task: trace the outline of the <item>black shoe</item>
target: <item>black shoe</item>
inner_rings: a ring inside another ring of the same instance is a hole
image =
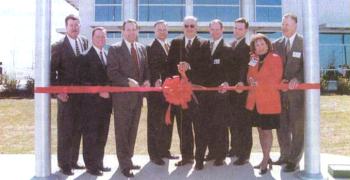
[[[232,157],[236,156],[236,154],[232,149],[227,153],[227,157]]]
[[[181,160],[176,163],[175,162],[175,166],[182,166],[188,164],[193,163],[193,159],[183,159]]]
[[[97,176],[102,176],[102,172],[101,171],[97,169],[92,169],[94,170],[90,169],[87,169],[87,172],[92,175]]]
[[[215,159],[213,155],[209,154],[205,156],[207,157],[204,158],[204,161],[210,161]]]
[[[110,172],[111,170],[111,168],[110,167],[106,167],[102,166],[103,167],[99,167],[98,169],[103,172]]]
[[[235,161],[234,162],[233,164],[236,165],[240,166],[245,164],[249,162],[248,159],[244,158],[239,158]]]
[[[85,169],[85,166],[77,164],[73,164],[72,167],[74,169]]]
[[[136,170],[141,169],[141,166],[137,165],[135,165],[133,164],[131,168],[132,169]]]
[[[258,166],[260,166],[260,170],[259,174],[262,175],[267,173],[267,171],[272,169],[272,161],[270,158],[267,163],[267,166],[265,168],[261,168],[261,165]]]
[[[215,166],[222,166],[224,164],[224,160],[220,159],[216,159],[213,164]]]
[[[161,165],[160,166],[165,164],[165,163],[162,159],[158,158],[152,158],[151,161],[152,162],[157,165]]]
[[[286,163],[288,164],[284,167],[283,171],[286,172],[293,172],[299,169],[299,165],[292,163]]]
[[[170,154],[165,154],[167,155],[163,155],[162,158],[173,159],[179,159],[179,156],[175,156]]]
[[[279,158],[281,159],[277,159],[279,160],[273,162],[272,164],[275,165],[282,165],[287,163],[287,161],[283,159]]]
[[[130,169],[128,168],[122,170],[122,174],[126,177],[134,177],[134,175],[131,171],[130,173]]]
[[[199,162],[196,162],[195,166],[195,170],[201,170],[205,167],[204,166],[202,161],[197,161]]]
[[[74,174],[70,168],[61,168],[60,171],[62,174],[69,176]]]

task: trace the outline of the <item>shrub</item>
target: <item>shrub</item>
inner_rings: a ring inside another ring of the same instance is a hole
[[[347,94],[345,95],[350,95],[350,81],[349,79],[340,77],[339,79],[338,77],[338,88],[337,93],[342,95]]]

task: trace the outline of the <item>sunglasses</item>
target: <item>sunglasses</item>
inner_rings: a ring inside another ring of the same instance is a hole
[[[196,26],[192,24],[190,25],[185,24],[184,27],[187,28],[194,28]]]

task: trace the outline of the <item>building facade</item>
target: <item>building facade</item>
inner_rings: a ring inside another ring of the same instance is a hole
[[[182,20],[187,15],[192,15],[197,17],[199,21],[199,35],[205,38],[209,38],[208,25],[211,20],[216,18],[220,19],[224,22],[225,30],[224,37],[227,42],[233,41],[233,20],[239,17],[245,17],[250,23],[250,29],[247,40],[253,33],[264,33],[273,40],[281,36],[280,22],[283,14],[291,12],[298,16],[298,32],[302,34],[303,25],[302,4],[303,0],[79,0],[65,0],[79,10],[82,28],[81,29],[83,35],[89,38],[93,27],[100,26],[104,26],[108,32],[108,44],[112,44],[121,39],[121,31],[120,27],[124,19],[133,18],[139,22],[140,28],[139,41],[146,44],[150,42],[154,38],[153,27],[154,22],[160,19],[166,20],[169,25],[169,38],[171,39],[182,33]],[[326,69],[332,65],[336,67],[345,64],[350,64],[350,11],[348,10],[350,6],[350,0],[318,0],[320,36],[320,64],[322,69]]]

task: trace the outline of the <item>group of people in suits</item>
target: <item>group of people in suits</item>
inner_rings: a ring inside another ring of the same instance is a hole
[[[134,92],[116,93],[101,92],[96,94],[57,94],[58,110],[57,116],[58,130],[58,164],[63,174],[72,175],[72,169],[81,169],[85,168],[77,163],[81,137],[83,141],[83,159],[88,173],[98,176],[111,169],[103,164],[104,150],[107,140],[111,115],[113,109],[117,156],[122,174],[127,177],[134,177],[132,170],[142,168],[132,162],[143,98],[147,97],[147,146],[150,159],[154,164],[165,165],[163,158],[180,159],[170,153],[173,123],[176,119],[180,142],[181,159],[174,165],[181,166],[195,162],[195,170],[204,169],[204,162],[214,160],[213,166],[222,166],[226,157],[237,157],[233,165],[243,165],[249,162],[252,146],[252,126],[258,127],[259,138],[263,153],[263,160],[255,168],[260,169],[260,174],[265,174],[272,165],[286,165],[283,170],[289,173],[298,169],[303,150],[303,91],[281,91],[274,86],[284,83],[289,83],[289,89],[295,89],[303,80],[303,65],[302,38],[297,32],[297,17],[292,14],[285,14],[282,20],[283,37],[273,43],[263,34],[253,35],[249,47],[246,43],[246,36],[249,26],[248,20],[241,18],[234,20],[234,35],[236,40],[229,44],[223,40],[224,24],[218,19],[212,20],[209,24],[210,41],[197,36],[197,17],[185,16],[183,23],[183,34],[169,42],[167,38],[168,34],[168,26],[166,21],[160,20],[154,24],[155,39],[147,46],[137,42],[139,27],[135,20],[129,19],[122,23],[122,40],[110,46],[107,54],[104,50],[106,43],[106,29],[102,27],[95,27],[92,32],[92,45],[89,46],[88,41],[79,35],[80,27],[79,17],[68,15],[65,20],[67,33],[64,39],[52,45],[51,70],[51,85],[77,86],[75,85],[134,87],[160,87],[166,79],[184,72],[194,86],[223,87],[222,90],[209,92],[194,92],[186,110],[178,106],[171,106],[171,125],[166,124],[164,120],[168,104],[160,92],[138,93]],[[281,152],[280,158],[273,163],[269,155],[272,144],[272,129],[276,129]],[[249,86],[255,87],[248,91],[225,91],[226,86]]]

